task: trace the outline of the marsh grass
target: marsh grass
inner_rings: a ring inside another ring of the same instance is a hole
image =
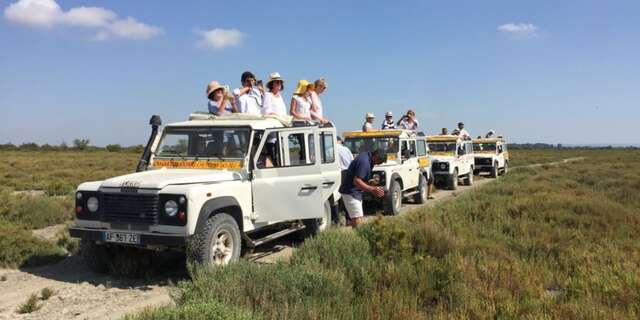
[[[379,219],[356,230],[331,230],[305,242],[287,263],[264,265],[242,262],[223,268],[205,268],[192,270],[192,280],[179,283],[174,290],[177,306],[145,310],[137,319],[167,318],[188,308],[203,308],[212,303],[220,310],[242,310],[254,318],[277,319],[444,319],[525,318],[638,319],[640,312],[640,196],[640,151],[601,151],[589,153],[588,160],[575,163],[514,171],[504,178],[431,208],[421,209],[400,217]]]

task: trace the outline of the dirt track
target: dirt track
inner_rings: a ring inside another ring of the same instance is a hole
[[[72,256],[55,264],[18,270],[0,269],[0,277],[5,276],[6,280],[0,282],[0,320],[7,319],[118,319],[127,314],[145,307],[172,303],[168,293],[166,277],[146,281],[123,279],[93,273],[86,268],[77,256]],[[293,252],[293,247],[301,243],[295,237],[289,237],[263,246],[244,258],[259,263],[272,263],[280,259],[287,259]],[[28,299],[31,294],[39,294],[44,287],[53,289],[55,294],[46,301],[40,301],[41,308],[33,313],[20,315],[16,312],[17,308]],[[442,190],[435,193],[434,200],[429,200],[425,206],[432,206],[439,202],[455,197],[474,188],[494,180],[480,178],[475,180],[473,186],[461,186],[455,191]],[[420,207],[419,205],[405,204],[401,213]],[[547,164],[551,165],[581,160],[585,158],[574,158]],[[525,167],[537,167],[543,164],[536,164]],[[368,216],[365,220],[370,221],[374,216]],[[179,280],[173,275],[173,280]]]

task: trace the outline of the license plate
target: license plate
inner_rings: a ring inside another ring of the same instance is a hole
[[[138,244],[140,243],[140,239],[139,234],[130,233],[112,232],[106,232],[105,231],[104,236],[106,242],[120,243],[133,244]]]

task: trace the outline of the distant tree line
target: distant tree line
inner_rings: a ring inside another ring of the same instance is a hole
[[[602,146],[568,146],[561,144],[536,143],[535,143],[509,143],[509,148],[512,149],[640,149],[636,146],[614,146],[610,145]]]
[[[0,151],[70,151],[74,150],[81,151],[92,151],[105,150],[111,152],[130,152],[141,153],[144,149],[144,145],[122,146],[119,144],[110,144],[103,147],[98,147],[90,145],[90,139],[74,139],[72,144],[70,147],[65,141],[58,145],[53,145],[47,144],[39,145],[32,142],[15,145],[11,143],[0,144]]]

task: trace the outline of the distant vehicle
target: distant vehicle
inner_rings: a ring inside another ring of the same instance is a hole
[[[478,175],[481,172],[489,172],[492,178],[496,178],[501,174],[505,174],[508,172],[509,158],[509,153],[508,153],[506,140],[502,137],[498,137],[496,138],[489,138],[473,140],[473,146],[475,158],[474,162],[475,164],[474,174]]]
[[[152,134],[138,166],[138,172],[101,181],[81,183],[75,194],[76,225],[70,229],[71,235],[82,239],[82,254],[94,270],[104,270],[109,260],[126,246],[158,250],[172,249],[186,251],[189,262],[224,265],[239,259],[242,247],[253,247],[299,230],[313,236],[330,226],[332,206],[337,205],[339,195],[340,169],[335,152],[336,131],[332,124],[320,125],[307,122],[293,122],[272,116],[256,116],[237,114],[216,117],[210,114],[193,113],[187,121],[168,125],[159,133],[160,117],[152,118]]]
[[[459,137],[455,135],[436,135],[427,137],[428,146],[430,150],[430,156],[432,163],[432,172],[434,176],[436,186],[444,186],[450,190],[457,190],[459,177],[463,179],[464,184],[469,185],[473,185],[474,161],[474,157],[472,144],[472,140],[463,140]]]
[[[412,197],[415,203],[425,203],[427,199],[427,183],[431,177],[427,145],[423,135],[410,130],[376,130],[365,132],[344,132],[344,145],[351,150],[354,156],[362,152],[369,152],[379,148],[387,153],[387,162],[373,168],[371,184],[384,187],[387,191],[382,201],[385,215],[397,215],[400,211],[403,199]],[[381,200],[365,195],[364,202],[378,202]]]

